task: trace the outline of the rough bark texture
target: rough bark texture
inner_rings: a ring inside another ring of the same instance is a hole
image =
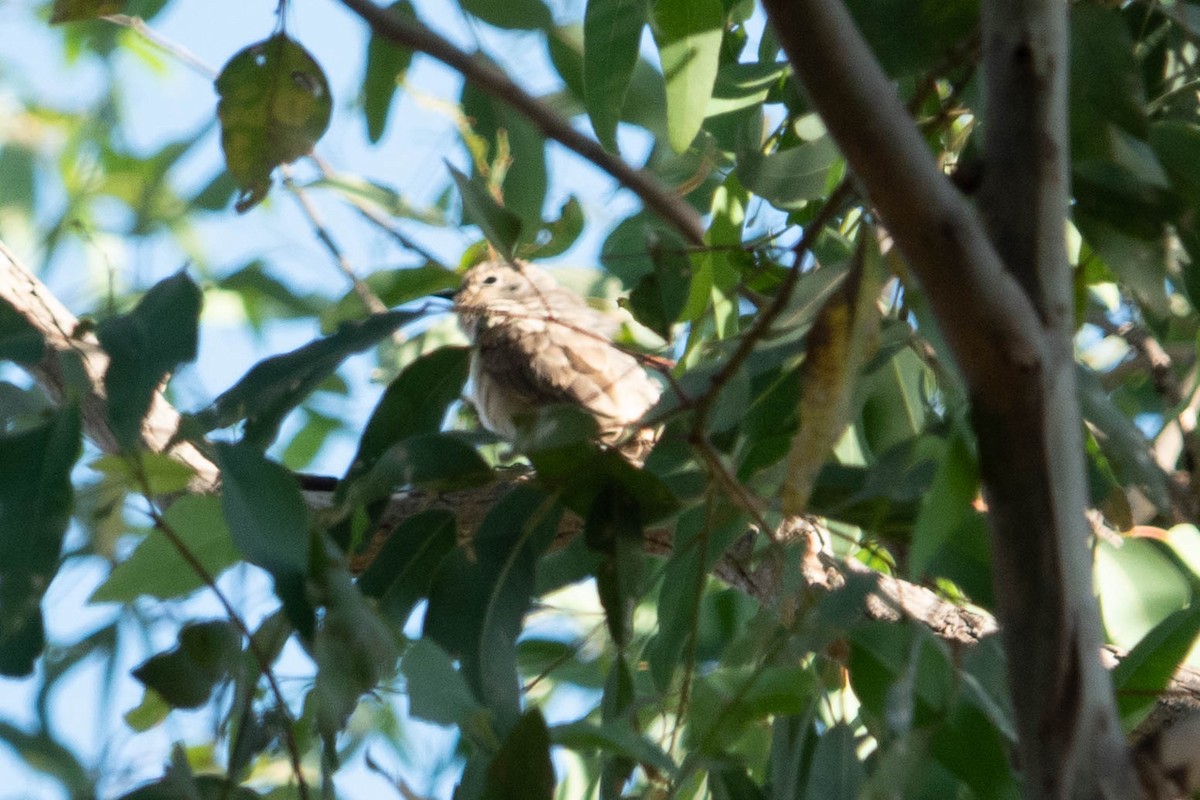
[[[1027,3],[985,0],[983,35],[988,94],[982,215],[950,183],[942,173],[844,7],[838,0],[763,0],[768,16],[799,78],[927,294],[970,393],[989,510],[996,589],[1020,740],[1019,761],[1027,798],[1138,797],[1141,793],[1118,723],[1108,676],[1096,655],[1101,641],[1097,606],[1091,593],[1080,419],[1075,390],[1069,275],[1064,242],[1067,201],[1065,4],[1051,0]]]

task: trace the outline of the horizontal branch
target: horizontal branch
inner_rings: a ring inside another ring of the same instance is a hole
[[[497,66],[477,54],[470,54],[414,19],[391,13],[368,0],[341,0],[343,4],[367,22],[375,35],[408,49],[424,53],[455,69],[471,84],[512,107],[540,130],[545,136],[558,142],[601,169],[639,197],[646,206],[675,228],[692,244],[703,244],[704,229],[699,215],[684,199],[649,173],[635,168],[607,151],[595,140],[575,129],[568,120],[525,91]]]

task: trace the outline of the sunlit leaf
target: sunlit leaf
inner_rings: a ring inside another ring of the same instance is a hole
[[[681,154],[690,147],[704,120],[717,73],[725,14],[721,0],[655,0],[653,26],[666,81],[667,119],[670,146]]]
[[[584,100],[597,138],[611,151],[617,152],[616,131],[638,56],[642,31],[649,17],[649,0],[587,0],[583,32],[584,44],[583,75]]]
[[[459,190],[463,205],[464,220],[479,227],[482,233],[501,255],[508,259],[513,258],[514,252],[521,235],[522,223],[520,218],[500,205],[481,182],[477,179],[469,178],[451,165],[447,165]]]

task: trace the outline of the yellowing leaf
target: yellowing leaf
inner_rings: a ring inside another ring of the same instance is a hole
[[[864,228],[860,235],[859,248],[847,279],[840,289],[826,301],[807,336],[805,360],[801,367],[800,426],[790,445],[787,460],[787,477],[783,489],[783,511],[786,516],[801,513],[807,505],[815,480],[831,449],[841,436],[851,416],[850,402],[859,372],[877,346],[880,318],[876,303],[886,272],[871,228]]]
[[[216,88],[221,97],[218,110],[222,131],[222,143],[227,169],[239,186],[238,211],[245,212],[265,198],[270,185],[270,174],[277,165],[290,162],[310,152],[329,125],[332,103],[328,82],[320,66],[304,48],[282,33],[238,51],[223,68],[216,81]]]

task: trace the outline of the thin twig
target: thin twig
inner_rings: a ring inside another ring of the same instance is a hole
[[[356,294],[369,312],[373,314],[387,313],[387,306],[357,274],[345,253],[337,243],[321,216],[319,211],[308,196],[307,191],[295,183],[290,166],[284,164],[280,167],[284,185],[295,197],[318,238],[329,253],[338,269],[350,282]]]
[[[308,789],[304,778],[299,747],[293,731],[295,721],[287,704],[269,661],[255,640],[249,627],[212,576],[169,523],[159,509],[141,463],[139,459],[133,464],[152,518],[156,526],[189,567],[213,593],[232,623],[247,640],[247,648],[267,682],[278,707],[288,721],[283,736],[297,783],[297,792],[302,800],[308,800]]]
[[[123,14],[117,14],[101,17],[107,21],[131,29],[149,41],[210,80],[214,80],[218,74],[216,70],[186,48],[165,38],[148,26],[142,18]]]
[[[484,58],[468,53],[414,19],[391,13],[367,0],[341,0],[343,4],[367,22],[375,34],[405,48],[425,53],[455,69],[470,83],[514,108],[543,133],[597,166],[635,194],[650,208],[694,244],[703,244],[704,229],[700,216],[691,205],[651,174],[637,169],[605,150],[599,143],[576,130],[569,121],[517,85],[506,73]]]

